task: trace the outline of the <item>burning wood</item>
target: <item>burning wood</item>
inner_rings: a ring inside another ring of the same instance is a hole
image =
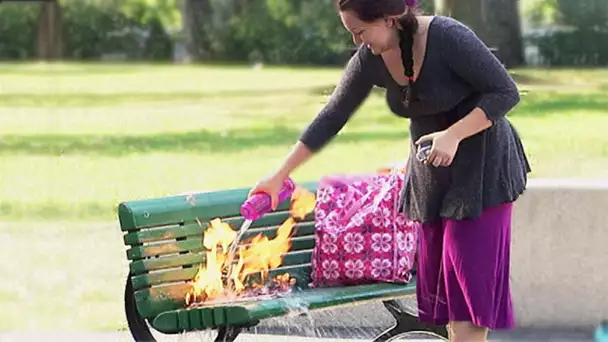
[[[305,189],[297,187],[292,196],[290,212],[291,216],[279,227],[275,238],[271,239],[260,233],[246,242],[244,246],[239,246],[238,254],[234,258],[229,258],[228,253],[230,245],[236,242],[237,232],[228,224],[217,218],[210,221],[210,227],[204,231],[203,244],[206,250],[206,262],[200,265],[198,271],[193,280],[189,282],[191,289],[186,295],[185,302],[187,308],[197,307],[237,301],[251,301],[269,298],[274,298],[282,294],[290,292],[296,281],[290,274],[285,273],[268,280],[269,271],[276,269],[282,264],[284,256],[291,247],[291,237],[297,218],[302,219],[314,210],[315,202],[315,195]],[[229,267],[228,263],[231,259],[237,262],[234,267]],[[227,274],[230,268],[232,274]]]

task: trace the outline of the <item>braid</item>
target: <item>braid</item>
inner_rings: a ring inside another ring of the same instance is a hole
[[[408,79],[408,86],[402,88],[403,96],[403,100],[406,107],[408,107],[410,103],[416,101],[414,74],[413,49],[414,35],[418,28],[418,21],[414,14],[410,10],[408,13],[398,20],[402,28],[399,32],[399,42],[401,53],[402,63],[404,68],[404,72]]]

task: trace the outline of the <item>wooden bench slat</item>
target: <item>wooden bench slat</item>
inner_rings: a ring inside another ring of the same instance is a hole
[[[172,254],[183,252],[199,252],[204,250],[202,243],[202,238],[199,236],[180,241],[176,241],[165,243],[161,243],[152,245],[148,245],[133,247],[127,250],[127,258],[130,260],[135,260],[148,257]]]
[[[268,238],[273,239],[276,237],[276,233],[279,226],[271,226],[269,227],[257,228],[253,228],[249,229],[243,234],[242,241],[246,241],[257,235],[261,233],[268,237]],[[315,227],[315,223],[313,221],[297,223],[293,229],[292,234],[292,238],[297,237],[305,237],[314,235]]]
[[[202,244],[202,237],[193,237],[188,239],[179,241],[172,241],[164,243],[153,244],[133,247],[127,250],[127,258],[130,260],[137,260],[149,257],[186,252],[200,252],[205,250]],[[291,237],[292,246],[291,246],[290,250],[296,251],[294,250],[310,249],[314,247],[314,236]],[[248,246],[248,244],[243,244],[244,246]]]
[[[134,289],[138,290],[138,289],[170,282],[185,281],[192,280],[198,271],[198,264],[185,268],[175,268],[158,271],[150,273],[137,274],[132,276],[132,281]],[[278,273],[287,266],[293,267],[302,265],[307,266],[311,260],[312,250],[306,250],[302,251],[290,252],[284,255],[283,263],[277,270]],[[205,259],[204,254],[192,256],[198,256],[203,263]]]
[[[261,228],[266,229],[274,227],[276,228],[286,221],[291,215],[287,209],[282,211],[276,211],[268,213],[261,217],[260,219],[253,221],[248,231],[254,232]],[[245,219],[239,216],[240,217],[232,217],[223,219],[223,221],[229,223],[234,230],[239,230]],[[297,223],[308,222],[314,222],[314,215],[310,214],[305,219],[297,220]]]
[[[201,253],[190,253],[186,254],[164,256],[156,258],[137,260],[131,262],[129,266],[131,275],[136,275],[151,271],[178,267],[183,266],[195,265],[204,262],[205,258],[205,254]]]
[[[207,221],[217,217],[221,218],[236,217],[240,216],[240,206],[248,197],[249,189],[233,189],[207,193],[203,193],[132,201],[120,203],[118,207],[118,215],[122,231],[130,231],[148,227],[157,227],[186,222],[192,222],[196,220]],[[298,184],[312,191],[316,191],[317,182]],[[278,211],[288,210],[290,203],[288,199],[279,205]]]
[[[124,235],[124,239],[125,245],[133,245],[158,241],[175,239],[193,236],[202,236],[204,230],[208,228],[209,224],[208,222],[202,222],[200,223],[192,223],[181,225],[173,225],[159,228],[145,229],[132,232]]]
[[[157,256],[153,258],[140,259],[132,261],[129,266],[130,268],[131,274],[135,275],[151,271],[182,266],[187,266],[200,263],[204,261],[204,254],[195,253],[197,254],[182,254],[178,255],[174,254]],[[294,229],[294,237],[300,237],[313,236],[315,227],[314,226],[314,222],[305,222],[303,223],[298,223]],[[273,239],[276,235],[277,226],[274,227],[260,228],[248,230],[243,237],[244,241],[249,238],[258,234],[261,233]],[[131,252],[134,253],[143,253],[141,252]],[[142,249],[139,245],[137,248]]]
[[[140,315],[145,318],[151,318],[165,311],[175,310],[184,307],[186,294],[190,291],[191,286],[185,282],[174,282],[176,283],[157,286],[143,288],[135,291],[135,298]],[[273,277],[279,274],[288,273],[297,280],[297,287],[303,288],[307,288],[310,282],[311,264],[305,264],[303,265],[280,267],[269,272],[269,276]]]
[[[370,301],[387,300],[415,295],[415,280],[406,285],[379,283],[364,285],[341,287],[310,289],[300,291],[275,299],[242,303],[230,303],[225,306],[202,307],[193,309],[179,309],[174,311],[162,312],[151,323],[154,328],[164,333],[170,334],[188,331],[193,321],[204,329],[217,327],[223,325],[232,325],[237,326],[255,323],[268,318],[286,315],[293,311],[311,311]]]
[[[209,225],[208,221],[199,223],[195,222],[182,225],[175,225],[158,228],[143,229],[125,234],[124,239],[125,244],[130,246],[161,241],[167,241],[195,236],[202,238],[204,231]],[[275,221],[281,223],[285,220],[280,221],[275,218],[280,217],[276,215],[273,221],[258,223],[253,225],[247,230],[242,239],[242,241],[261,233],[271,238],[276,237],[276,230],[280,225],[269,225]],[[294,228],[294,232],[293,236],[305,236],[314,234],[314,220],[308,221],[298,222]],[[231,225],[236,230],[241,225]],[[288,217],[286,213],[280,216]]]

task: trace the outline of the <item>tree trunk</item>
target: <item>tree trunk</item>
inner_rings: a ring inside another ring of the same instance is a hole
[[[38,59],[47,60],[57,60],[63,58],[64,45],[62,27],[61,9],[57,0],[52,0],[42,3],[37,22],[37,55]]]
[[[207,60],[210,58],[209,47],[210,42],[207,35],[205,28],[210,23],[211,17],[211,6],[208,0],[182,0],[182,15],[183,25],[186,41],[186,49],[190,60],[198,61]]]
[[[520,17],[518,7],[517,0],[485,0],[486,4],[484,12],[487,25],[485,37],[486,43],[498,49],[498,55],[503,63],[509,68],[520,66],[524,63],[523,41],[521,27]]]
[[[436,0],[436,13],[440,15],[450,16],[462,22],[473,30],[488,47],[497,49],[497,55],[508,68],[519,66],[524,63],[523,50],[523,44],[520,23],[520,18],[517,4],[517,0],[458,0],[457,5],[455,0]]]

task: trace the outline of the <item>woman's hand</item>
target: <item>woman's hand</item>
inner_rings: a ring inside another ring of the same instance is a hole
[[[279,173],[275,173],[268,176],[262,179],[249,193],[248,197],[258,193],[264,193],[268,194],[271,198],[271,209],[275,210],[279,203],[278,197],[279,193],[283,186],[286,177],[281,176]]]
[[[414,144],[419,145],[426,141],[431,141],[432,145],[429,156],[424,163],[426,164],[430,164],[436,167],[442,166],[446,167],[451,165],[457,151],[460,141],[458,137],[449,130],[445,130],[422,136]]]

